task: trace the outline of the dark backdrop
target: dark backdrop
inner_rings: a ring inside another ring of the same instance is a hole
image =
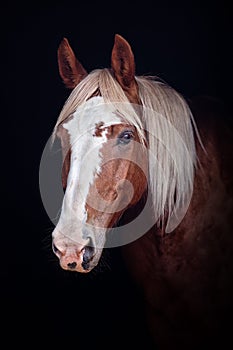
[[[33,347],[39,343],[60,345],[62,341],[75,345],[77,349],[84,347],[88,349],[98,345],[129,345],[142,344],[146,350],[151,347],[146,331],[142,305],[139,301],[137,290],[128,276],[117,247],[111,250],[100,270],[89,276],[81,276],[61,270],[51,250],[50,236],[53,226],[44,209],[39,190],[39,166],[42,153],[61,109],[69,93],[64,87],[58,74],[57,59],[57,48],[62,38],[67,37],[78,57],[88,71],[97,68],[109,67],[111,51],[115,33],[121,34],[129,41],[135,54],[137,74],[149,74],[158,75],[187,97],[200,94],[206,94],[222,99],[227,106],[232,107],[232,14],[228,3],[214,1],[210,3],[189,1],[185,3],[161,1],[135,3],[126,7],[126,3],[110,2],[104,6],[98,2],[63,1],[56,4],[27,4],[10,2],[1,9],[1,46],[2,120],[1,124],[2,154],[1,187],[2,191],[1,250],[1,316],[5,326],[2,331],[9,346],[14,339],[18,344]]]

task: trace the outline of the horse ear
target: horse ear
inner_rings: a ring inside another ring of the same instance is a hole
[[[134,57],[133,53],[129,44],[123,37],[116,33],[114,45],[112,50],[111,61],[111,66],[113,70],[115,76],[118,82],[124,90],[128,92],[131,88],[134,90],[136,86],[135,75],[135,64]]]
[[[66,87],[70,89],[73,89],[87,74],[86,70],[84,69],[82,65],[77,59],[72,49],[69,44],[68,40],[64,37],[60,44],[58,50],[58,62],[59,72],[62,79]]]

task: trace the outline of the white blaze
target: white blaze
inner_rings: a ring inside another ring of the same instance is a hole
[[[97,96],[92,98],[78,108],[73,115],[73,118],[63,125],[70,135],[71,153],[70,167],[65,195],[63,200],[62,209],[57,228],[62,234],[76,241],[80,238],[76,235],[82,235],[82,228],[86,221],[87,217],[87,213],[85,207],[90,186],[93,184],[96,176],[101,170],[101,164],[102,160],[100,151],[104,143],[107,143],[107,131],[106,127],[115,124],[121,123],[121,121],[114,111],[113,105],[104,103],[102,97]],[[96,136],[95,133],[96,126],[103,121],[102,131],[101,135]]]

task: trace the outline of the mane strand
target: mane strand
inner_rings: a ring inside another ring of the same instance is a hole
[[[150,153],[149,162],[149,169],[150,187],[155,215],[158,225],[164,224],[166,218],[166,232],[171,232],[181,221],[186,212],[191,199],[193,188],[195,165],[196,167],[196,154],[193,123],[195,125],[191,111],[187,103],[181,95],[168,85],[163,82],[144,77],[137,77],[137,81],[139,88],[139,96],[142,103],[146,128],[148,132],[148,137]]]

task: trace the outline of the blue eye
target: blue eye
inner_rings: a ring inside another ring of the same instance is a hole
[[[131,130],[128,130],[124,131],[120,134],[118,136],[118,144],[122,144],[124,145],[129,143],[134,137],[134,135],[132,131]]]

